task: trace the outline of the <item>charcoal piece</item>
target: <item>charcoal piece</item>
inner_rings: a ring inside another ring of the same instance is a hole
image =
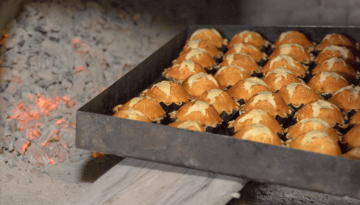
[[[2,147],[8,149],[10,151],[14,150],[14,147],[13,147],[15,140],[15,136],[8,136],[10,137],[5,137],[0,139],[2,142]]]
[[[264,76],[262,72],[254,72],[250,75],[253,77],[256,77],[262,79],[263,75]]]
[[[50,163],[50,159],[48,155],[43,148],[33,143],[27,148],[27,150],[25,153],[25,155],[31,164],[35,165],[39,164],[41,165],[45,165]]]
[[[298,77],[305,82],[307,85],[311,79],[312,79],[314,75],[311,74],[311,72],[306,72],[304,77]]]
[[[21,154],[23,154],[27,151],[26,150],[30,144],[30,141],[24,138],[22,138],[18,139],[14,144],[14,147],[17,152]]]
[[[182,106],[185,104],[186,104],[186,102],[182,102],[179,106],[177,103],[171,103],[170,105],[166,105],[166,104],[162,102],[158,103],[160,104],[164,111],[168,114],[174,111],[176,111]]]
[[[257,62],[258,65],[262,67],[263,66],[268,62],[268,58],[267,60],[262,59],[261,58],[259,62]]]
[[[327,93],[323,94],[320,94],[321,98],[322,96],[324,100],[329,100],[333,95],[333,93]]]
[[[220,115],[220,117],[221,117],[223,121],[222,123],[223,125],[227,125],[228,121],[234,118],[235,115],[239,113],[239,110],[232,110],[232,111],[229,115],[227,112],[223,111]]]

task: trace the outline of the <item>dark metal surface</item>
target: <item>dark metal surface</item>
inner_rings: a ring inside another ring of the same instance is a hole
[[[95,98],[78,110],[77,115],[76,142],[78,147],[94,151],[123,156],[127,156],[204,170],[224,174],[246,178],[261,182],[269,182],[287,186],[360,199],[360,161],[330,156],[242,140],[219,134],[197,132],[169,127],[164,125],[146,123],[112,117],[112,108],[118,104],[122,104],[139,94],[143,90],[158,81],[163,69],[171,66],[171,61],[177,57],[189,35],[198,28],[213,27],[219,30],[224,37],[231,39],[233,35],[243,30],[250,30],[259,32],[263,37],[271,42],[275,42],[282,31],[297,30],[303,32],[312,40],[319,43],[326,34],[333,33],[343,33],[360,42],[360,28],[340,27],[293,27],[289,26],[279,27],[224,26],[204,26],[190,26],[188,30],[182,32],[139,65]]]

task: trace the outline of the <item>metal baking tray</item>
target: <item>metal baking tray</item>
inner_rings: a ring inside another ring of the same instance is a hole
[[[190,26],[180,33],[136,67],[108,88],[77,111],[76,143],[77,147],[89,150],[122,156],[126,156],[192,168],[245,178],[260,182],[274,183],[286,186],[330,194],[360,199],[360,161],[325,155],[238,139],[219,134],[197,132],[170,127],[164,125],[147,123],[112,117],[112,110],[116,105],[125,103],[153,84],[159,81],[163,70],[171,66],[171,62],[178,56],[188,38],[198,28],[215,28],[226,38],[230,40],[235,34],[243,30],[250,30],[258,32],[267,40],[274,43],[282,32],[292,30],[303,32],[310,40],[319,43],[326,34],[335,33],[341,33],[345,34],[360,42],[360,27],[302,26],[284,26],[268,27],[240,26],[236,25],[228,26],[200,25],[202,26]]]

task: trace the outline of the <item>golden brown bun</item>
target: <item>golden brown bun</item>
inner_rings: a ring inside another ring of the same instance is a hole
[[[229,48],[235,45],[236,44],[244,43],[248,43],[251,44],[260,49],[262,47],[267,45],[266,41],[261,37],[261,35],[256,32],[252,31],[248,31],[246,30],[236,34],[232,39],[229,44],[228,47]]]
[[[352,110],[356,110],[356,111],[360,110],[360,88],[359,86],[355,86],[355,87],[352,85],[345,87],[344,87],[338,90],[328,101],[334,104],[346,112],[348,112]]]
[[[222,122],[222,120],[219,115],[216,109],[211,105],[205,102],[201,101],[193,101],[186,104],[179,108],[179,110],[170,114],[171,119],[172,118],[176,118],[176,121],[184,121],[188,120],[192,121],[196,121],[202,126],[207,126],[216,127],[217,125],[218,124]]]
[[[324,62],[324,61],[333,57],[336,57],[344,59],[346,62],[352,65],[355,61],[356,60],[354,55],[353,52],[345,47],[335,46],[336,45],[331,45],[326,47],[318,54],[319,55],[315,58],[315,62],[319,64],[320,63]]]
[[[322,131],[326,133],[334,139],[334,140],[339,141],[340,137],[337,131],[324,121],[318,118],[307,118],[298,122],[285,130],[288,133],[286,137],[289,139],[291,138],[295,138],[298,136],[311,131],[316,130]]]
[[[251,77],[251,75],[243,68],[236,66],[224,66],[226,67],[221,67],[214,75],[217,80],[225,87],[232,86],[238,82],[239,80],[243,80]]]
[[[256,77],[251,77],[253,78],[248,78],[244,80],[239,81],[228,90],[227,89],[227,93],[231,96],[237,101],[241,100],[242,98],[245,102],[247,101],[253,96],[259,92],[264,91],[269,91],[268,87],[264,81]]]
[[[180,105],[183,102],[187,103],[188,102],[192,99],[191,97],[185,90],[181,84],[171,81],[161,81],[161,82],[154,84],[149,90],[145,90],[140,96],[144,95],[152,98],[158,102],[162,102],[166,105],[169,105],[173,103]]]
[[[306,118],[318,118],[323,120],[333,127],[338,123],[339,124],[344,124],[344,117],[341,111],[337,107],[337,106],[327,101],[321,100],[319,100],[315,102],[311,102],[307,104],[298,111],[297,112],[294,116],[294,118],[298,121],[300,121]]]
[[[185,79],[193,74],[202,72],[203,73],[207,73],[203,67],[199,64],[193,61],[189,60],[184,60],[184,61],[174,64],[169,68],[165,69],[164,73],[163,71],[163,76],[166,78],[173,78],[171,79],[182,84]]]
[[[118,112],[123,110],[127,110],[131,108],[132,108],[139,111],[147,116],[150,120],[154,122],[155,121],[159,123],[166,115],[165,111],[162,108],[158,102],[153,99],[149,97],[136,97],[126,103],[117,110]]]
[[[223,45],[227,45],[227,40],[222,38],[220,34],[216,29],[212,28],[210,29],[199,29],[197,30],[191,35],[190,40],[203,39],[207,40],[214,45],[219,48]]]
[[[344,77],[345,79],[350,80],[351,78],[356,76],[357,74],[354,68],[343,60],[342,58],[334,57],[329,59],[328,59],[323,62],[319,64],[312,70],[312,74],[314,75],[321,72],[326,72],[328,71],[335,72],[340,75]]]
[[[343,142],[346,143],[347,143],[347,148],[350,149],[356,147],[360,147],[360,125],[357,125],[352,128],[344,135],[343,136]]]
[[[192,49],[186,52],[184,52],[173,62],[177,63],[181,62],[185,60],[191,60],[201,65],[202,67],[212,69],[216,64],[216,63],[209,53],[205,50],[200,48],[195,48],[197,49]]]
[[[235,138],[247,140],[257,142],[280,146],[282,143],[281,141],[274,131],[273,131],[264,125],[260,124],[253,124],[242,127],[233,137]]]
[[[276,92],[274,91],[280,90],[280,88],[288,84],[293,83],[299,83],[303,82],[299,80],[296,75],[295,75],[289,70],[285,68],[277,68],[267,73],[265,77],[263,79],[264,81],[268,86],[271,92]]]
[[[321,94],[325,94],[334,93],[340,89],[349,85],[346,79],[334,72],[322,72],[317,74],[309,81],[308,86],[312,88],[315,91]]]
[[[145,122],[151,123],[151,122],[148,117],[139,111],[132,108],[127,109],[129,110],[123,110],[125,109],[120,110],[113,115],[115,117],[123,118],[133,120]]]
[[[297,44],[283,44],[276,48],[273,52],[269,57],[271,59],[277,57],[275,56],[283,55],[287,55],[293,58],[294,60],[305,63],[309,63],[310,59],[310,54],[301,46]]]
[[[341,151],[339,145],[338,145],[336,140],[331,137],[326,133],[322,131],[314,130],[316,131],[311,131],[298,136],[292,140],[288,143],[288,146],[292,148],[297,149],[324,154],[335,156],[339,156],[341,155]]]
[[[295,107],[299,107],[303,104],[304,105],[310,102],[319,100],[321,98],[316,92],[306,85],[302,83],[291,83],[287,85],[282,87],[279,91],[279,93],[288,105],[291,104]]]
[[[224,91],[219,89],[215,89],[207,91],[206,91],[196,98],[196,100],[199,100],[210,104],[213,105],[220,115],[223,112],[227,112],[225,113],[230,114],[235,110],[239,110],[239,103],[235,102],[233,98]]]
[[[360,147],[356,147],[352,149],[343,155],[343,157],[347,158],[352,159],[360,160]]]
[[[265,111],[269,113],[271,116],[276,117],[277,115],[283,118],[287,117],[288,116],[286,115],[291,113],[291,109],[288,107],[286,103],[278,93],[272,93],[268,91],[263,91],[258,93],[249,99],[243,108],[247,112],[251,111],[253,109],[260,109]]]
[[[197,73],[193,75],[184,80],[183,85],[184,89],[194,98],[200,96],[203,92],[214,89],[223,89],[223,86],[215,79],[213,75],[209,74],[201,73]]]
[[[178,121],[168,124],[168,126],[173,127],[174,127],[190,130],[194,131],[205,132],[204,128],[197,122],[195,121],[186,120],[188,121]]]
[[[233,65],[238,66],[243,68],[250,74],[254,73],[259,71],[259,67],[257,64],[249,55],[241,53],[234,53],[229,55],[224,58],[222,65],[222,67],[227,66]]]
[[[230,47],[228,51],[225,53],[224,58],[226,58],[226,56],[235,53],[244,53],[248,55],[253,58],[256,62],[259,62],[261,60],[265,60],[267,59],[267,55],[264,53],[257,47],[249,43],[242,43],[238,44],[233,45],[235,46]]]
[[[301,62],[295,61],[292,57],[285,55],[280,55],[270,60],[264,65],[264,66],[261,72],[263,72],[265,76],[268,72],[269,72],[277,68],[286,68],[295,74],[296,76],[301,77],[305,77],[306,71],[307,73],[307,69]]]
[[[341,34],[333,33],[335,34],[327,34],[319,45],[316,46],[316,50],[322,50],[326,47],[332,45],[340,46],[349,48],[350,49],[355,50],[356,48],[356,43],[345,35]]]
[[[250,111],[240,115],[236,120],[230,121],[228,124],[230,125],[227,127],[231,128],[234,127],[234,131],[236,132],[240,130],[242,128],[248,125],[260,123],[258,124],[262,124],[266,126],[276,133],[283,133],[283,129],[275,118],[268,114],[266,111],[258,109],[254,109]]]
[[[277,47],[284,44],[297,44],[301,46],[306,50],[308,51],[312,51],[314,48],[314,47],[313,43],[310,42],[304,34],[297,31],[289,31],[281,33],[279,37],[275,43],[275,47],[276,45]]]
[[[360,124],[360,112],[356,112],[353,116],[351,116],[349,124],[353,124],[357,125]]]
[[[209,41],[204,39],[199,39],[195,40],[187,41],[187,42],[183,49],[183,52],[187,52],[191,50],[191,49],[200,48],[205,50],[211,55],[209,56],[219,58],[221,57],[223,53],[218,50],[218,48]]]

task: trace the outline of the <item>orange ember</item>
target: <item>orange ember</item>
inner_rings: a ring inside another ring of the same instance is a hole
[[[31,142],[28,142],[22,146],[22,153],[25,153],[26,149],[29,147],[30,143]]]
[[[55,164],[55,162],[51,157],[50,162],[51,164]]]
[[[80,40],[76,38],[76,39],[73,40],[74,45],[75,44],[80,43]]]
[[[92,157],[95,158],[102,158],[106,155],[104,153],[98,152],[93,152],[93,153]]]
[[[62,118],[62,119],[57,120],[56,124],[58,124],[58,125],[65,122],[65,119]]]

